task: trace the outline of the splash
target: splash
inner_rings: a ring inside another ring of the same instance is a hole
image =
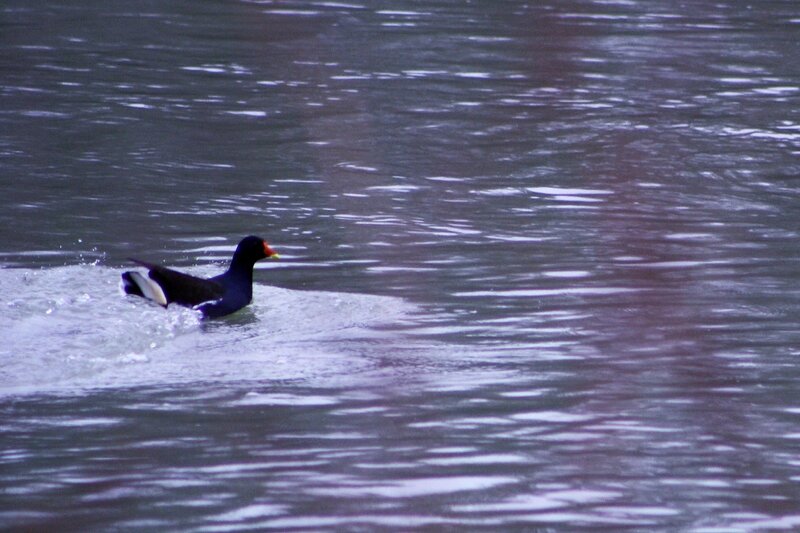
[[[203,322],[197,312],[176,306],[165,309],[126,295],[119,289],[120,269],[94,265],[78,265],[46,269],[0,269],[0,290],[6,296],[0,325],[5,340],[0,348],[0,394],[120,386],[132,386],[195,381],[266,379],[289,379],[330,371],[325,369],[341,351],[357,350],[357,343],[372,342],[383,335],[375,326],[400,319],[411,307],[398,299],[352,294],[302,291],[255,285],[253,305],[221,321]]]

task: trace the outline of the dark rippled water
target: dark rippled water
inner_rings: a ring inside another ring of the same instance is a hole
[[[549,1],[241,2],[10,2],[0,6],[0,436],[0,528],[149,530],[640,530],[741,531],[800,528],[800,274],[800,7],[794,2]],[[202,324],[191,311],[153,307],[119,294],[118,277],[132,255],[206,274],[217,273],[241,235],[265,236],[285,259],[258,266],[254,306],[225,320]]]

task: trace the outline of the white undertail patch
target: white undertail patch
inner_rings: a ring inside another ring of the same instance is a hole
[[[165,293],[159,284],[153,280],[140,274],[140,273],[133,271],[130,274],[132,280],[134,281],[141,291],[144,297],[166,307],[168,303]]]

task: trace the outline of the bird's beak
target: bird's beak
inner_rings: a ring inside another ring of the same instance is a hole
[[[265,241],[264,246],[264,252],[266,257],[272,259],[278,259],[280,258],[279,254],[269,247],[269,246]]]

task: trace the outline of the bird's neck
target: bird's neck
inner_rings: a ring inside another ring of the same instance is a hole
[[[248,284],[252,283],[253,275],[253,269],[254,263],[241,260],[235,256],[232,260],[227,273],[229,277],[233,277],[247,281]]]

